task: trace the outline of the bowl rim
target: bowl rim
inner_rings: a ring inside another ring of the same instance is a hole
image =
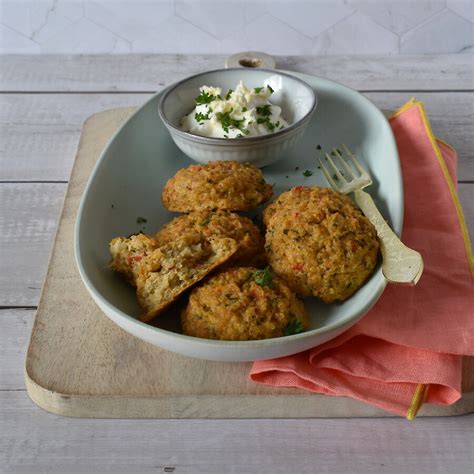
[[[290,74],[274,69],[259,68],[251,69],[245,69],[245,71],[253,71],[266,72],[270,74],[283,76],[291,80],[299,83],[308,90],[312,98],[311,106],[304,116],[284,129],[263,135],[247,137],[235,138],[206,137],[187,132],[178,127],[166,117],[163,109],[164,103],[171,93],[176,90],[179,86],[195,78],[212,73],[231,71],[242,71],[242,68],[221,68],[198,73],[187,77],[169,86],[164,92],[158,103],[158,112],[161,119],[171,133],[175,133],[188,140],[204,144],[208,144],[216,146],[229,146],[248,145],[258,142],[267,141],[284,136],[298,129],[310,119],[316,109],[318,102],[318,98],[313,88],[303,80]]]

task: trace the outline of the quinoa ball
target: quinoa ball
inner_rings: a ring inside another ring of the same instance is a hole
[[[265,247],[269,263],[276,274],[283,278],[297,294],[305,296],[315,296],[328,303],[349,298],[363,284],[373,271],[377,262],[379,250],[379,244],[374,226],[370,222],[346,195],[327,188],[298,186],[282,194],[264,210],[264,222],[267,228]]]
[[[236,252],[226,264],[231,266],[244,265],[248,265],[257,266],[265,262],[264,240],[258,228],[250,219],[228,211],[219,210],[215,211],[205,211],[196,211],[176,217],[170,222],[165,225],[154,237],[158,246],[164,245],[177,239],[184,235],[200,235],[205,238],[214,237],[228,237],[233,239],[237,242],[238,248]]]
[[[200,210],[215,210],[244,211],[249,210],[269,200],[273,193],[272,186],[266,183],[261,171],[253,165],[247,163],[243,164],[235,161],[214,161],[204,165],[194,165],[181,169],[166,183],[162,195],[163,204],[171,211],[182,212],[188,212]]]
[[[250,267],[241,267],[226,270],[212,277],[205,283],[192,291],[188,304],[181,314],[182,327],[184,334],[201,338],[239,341],[271,338],[294,334],[309,329],[309,318],[304,305],[280,278],[272,274],[268,268],[261,270]]]

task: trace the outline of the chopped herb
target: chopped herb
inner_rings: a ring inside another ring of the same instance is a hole
[[[228,135],[224,134],[224,138],[229,138]]]
[[[140,224],[147,223],[147,219],[142,217],[137,217],[136,222],[138,224]]]
[[[127,236],[127,238],[131,238],[131,237],[139,235],[145,233],[141,230],[135,233],[133,233]]]
[[[276,127],[279,127],[280,125],[280,121],[277,121],[275,124]]]
[[[318,164],[317,169],[321,169],[321,166],[319,165]]]
[[[307,177],[314,175],[312,174],[314,173],[309,170],[305,170],[303,173],[304,176]]]
[[[243,107],[242,109],[242,113],[248,112],[246,111],[248,110],[247,107]]]
[[[317,150],[321,150],[322,149],[321,145],[318,144],[316,148]]]
[[[287,180],[289,177],[287,174],[286,176]]]
[[[256,111],[261,117],[257,117],[257,123],[260,124],[265,124],[268,130],[273,131],[275,128],[276,124],[273,124],[270,120],[271,114],[272,116],[271,109],[271,105],[267,104],[261,107],[256,107]]]
[[[270,121],[268,117],[262,118],[263,117],[259,117],[258,119],[257,117],[257,123],[260,124],[265,124],[268,130],[272,131],[275,129],[275,125],[272,123]]]
[[[199,96],[195,98],[195,102],[198,104],[207,104],[215,100],[216,100],[217,97],[212,95],[211,95],[208,93],[203,91]],[[218,96],[219,99],[221,97],[219,96]]]
[[[209,111],[207,114],[203,114],[198,112],[198,113],[195,114],[195,117],[196,121],[200,122],[205,120],[209,120],[210,118],[209,114],[211,113]]]
[[[229,89],[226,95],[225,99],[228,100],[229,100],[231,96],[234,91],[231,89]]]
[[[237,138],[241,138],[245,136],[241,133],[240,133],[235,137]]]
[[[295,166],[295,170],[298,171],[299,169],[298,165],[296,168]]]
[[[210,220],[209,218],[207,219],[206,219],[200,223],[201,226],[205,226],[205,225],[209,224]]]
[[[342,152],[337,148],[336,147],[336,151],[340,154],[342,155]]]
[[[293,319],[286,327],[284,330],[284,336],[289,336],[291,335],[298,334],[304,331],[303,325],[299,319]]]
[[[273,93],[274,92],[273,88],[269,85],[267,85],[267,89],[271,92],[269,93]]]
[[[262,270],[258,270],[253,273],[253,277],[255,282],[259,285],[263,287],[263,286],[267,286],[271,288],[273,286],[272,279],[272,274],[269,265]]]
[[[258,115],[259,114],[263,116],[270,116],[271,114],[271,106],[268,104],[265,105],[261,107],[256,107],[256,111]]]
[[[281,130],[281,129],[285,128],[284,124],[283,126],[282,124],[279,129]]]
[[[338,176],[336,175],[338,174],[334,174],[333,177],[334,180],[339,180]]]
[[[255,87],[254,90],[258,95],[263,89],[263,87]]]
[[[242,131],[243,123],[244,125],[245,120],[238,120],[231,117],[232,108],[231,111],[223,113],[224,112],[218,112],[216,115],[217,120],[220,122],[223,129],[226,133],[229,133],[229,128],[232,127],[236,128]]]
[[[335,152],[333,151],[331,151],[330,155],[332,156],[336,156]]]

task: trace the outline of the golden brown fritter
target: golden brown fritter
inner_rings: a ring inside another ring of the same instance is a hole
[[[272,338],[302,332],[309,327],[309,318],[303,304],[281,279],[271,273],[269,269],[261,270],[249,267],[227,269],[212,277],[205,283],[192,291],[188,304],[181,314],[181,321],[184,334],[209,339],[234,340],[250,340]]]
[[[268,260],[275,273],[282,277],[296,293],[306,296],[316,296],[327,303],[348,298],[362,285],[373,271],[377,262],[379,247],[375,229],[370,222],[346,195],[324,188],[299,186],[281,195],[264,210],[264,222],[267,227],[266,238],[266,248]]]
[[[261,171],[253,165],[239,163],[235,161],[214,161],[204,165],[193,165],[179,170],[166,184],[162,194],[162,202],[169,210],[179,212],[188,212],[200,210],[215,210],[244,211],[249,210],[269,200],[273,193],[272,186],[266,183]]]
[[[242,265],[250,265],[257,266],[265,262],[264,239],[256,225],[250,219],[228,211],[220,211],[195,211],[175,218],[164,226],[155,236],[156,243],[159,246],[172,242],[178,238],[187,235],[200,235],[206,238],[213,237],[228,237],[234,239],[237,243],[238,247],[235,253],[226,264],[235,266]]]
[[[129,237],[117,237],[111,240],[109,244],[109,248],[112,259],[110,265],[112,269],[122,274],[131,285],[136,286],[136,281],[143,258],[147,256],[155,250],[157,246],[153,238],[143,234],[136,234]]]
[[[236,252],[237,244],[233,239],[225,238],[216,238],[204,239],[200,237],[183,236],[184,237],[160,247],[143,259],[137,280],[137,298],[142,311],[140,320],[147,322],[155,317],[178,298],[181,294],[203,278],[218,266],[230,258]]]

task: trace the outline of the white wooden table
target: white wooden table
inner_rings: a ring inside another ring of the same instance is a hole
[[[120,473],[150,472],[261,473],[341,472],[380,473],[384,472],[451,473],[474,472],[474,414],[460,417],[419,419],[412,422],[401,419],[215,420],[88,420],[63,418],[43,412],[29,400],[24,387],[23,368],[26,348],[82,123],[92,113],[112,107],[140,104],[153,92],[184,76],[203,70],[222,67],[223,56],[194,57],[150,55],[146,56],[0,56],[0,435],[0,472],[31,473],[107,472]],[[361,91],[381,108],[395,108],[414,95],[425,102],[435,133],[455,147],[459,155],[459,191],[472,237],[474,233],[474,63],[470,54],[415,57],[278,57],[279,68],[316,74],[345,83]]]

